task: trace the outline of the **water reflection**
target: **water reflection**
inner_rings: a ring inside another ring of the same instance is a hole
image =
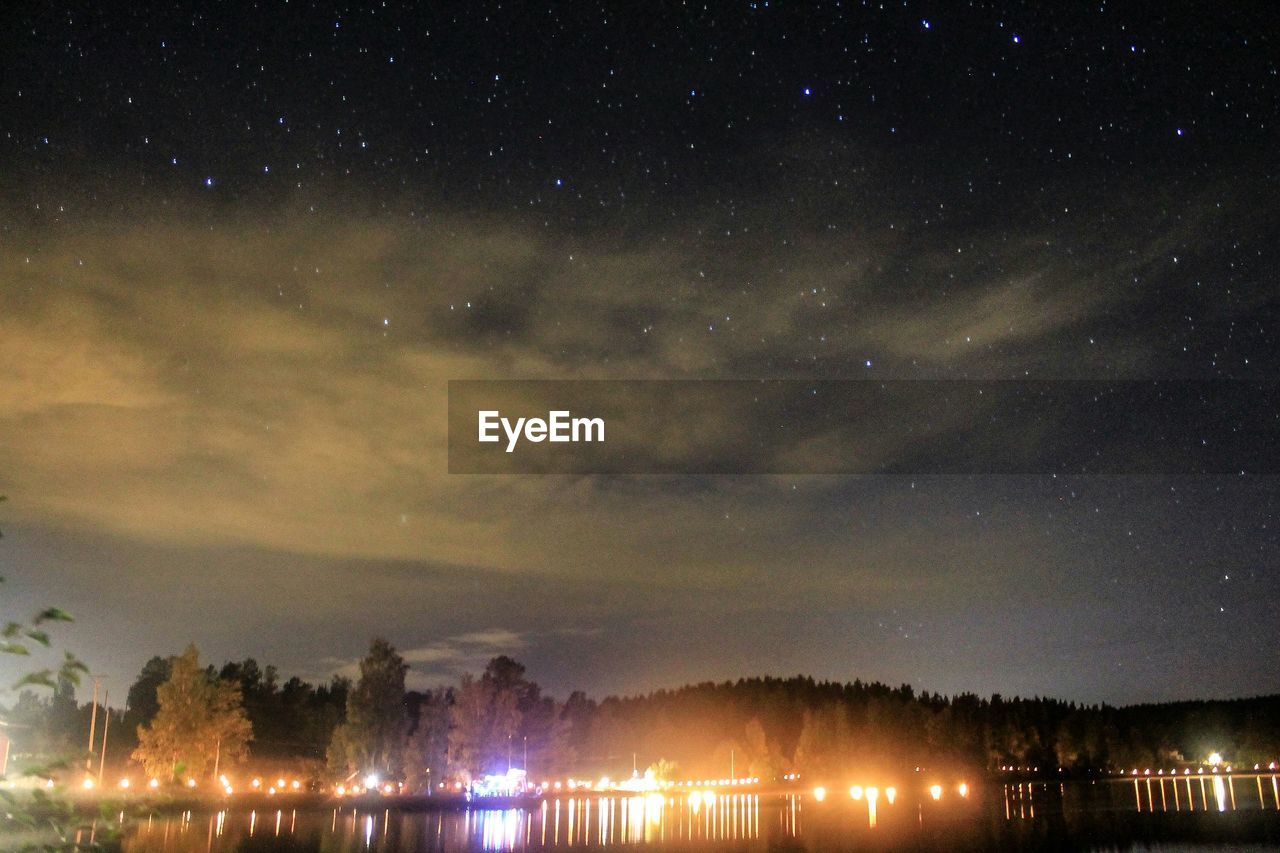
[[[1131,786],[1133,807],[1140,812],[1183,812],[1207,811],[1226,812],[1246,809],[1280,810],[1280,775],[1234,774],[1230,775],[1163,776],[1132,779]]]
[[[687,798],[658,795],[544,800],[537,809],[476,809],[457,812],[401,812],[388,809],[373,812],[352,808],[325,810],[322,828],[327,836],[342,839],[350,849],[414,849],[413,839],[419,839],[421,849],[511,851],[537,848],[704,842],[750,841],[761,837],[761,796],[700,792]],[[193,843],[199,838],[190,811],[171,817],[150,816],[137,824],[125,838],[126,850],[234,849],[237,841],[317,835],[315,817],[321,813],[303,813],[304,826],[299,830],[299,811],[282,809],[270,812],[253,810],[239,814],[220,811],[208,817],[204,846]],[[787,797],[778,812],[778,833],[793,837],[800,832],[801,797]]]
[[[1204,821],[1221,828],[1223,814],[1246,833],[1262,831],[1261,841],[1280,837],[1280,779],[1276,776],[1204,776],[1073,783],[1019,783],[935,799],[928,788],[888,790],[818,800],[809,794],[769,795],[700,791],[674,795],[610,796],[548,799],[531,808],[420,811],[359,807],[227,811],[147,817],[134,822],[122,839],[125,851],[187,853],[282,848],[313,851],[512,851],[631,845],[662,849],[723,847],[761,851],[796,845],[814,850],[901,846],[917,849],[948,849],[964,842],[973,847],[1026,846],[1028,840],[1057,839],[1068,831],[1083,834],[1091,846],[1118,831],[1131,839],[1146,831],[1167,839],[1171,828],[1194,840]],[[94,829],[105,836],[121,822]],[[1116,824],[1116,815],[1126,813],[1128,824]]]
[[[1192,776],[1151,776],[1073,784],[1030,782],[1002,785],[1004,818],[1010,821],[1028,821],[1049,815],[1118,807],[1141,813],[1221,813],[1241,811],[1280,811],[1280,775],[1254,774],[1198,775]],[[1128,792],[1121,797],[1118,792]]]

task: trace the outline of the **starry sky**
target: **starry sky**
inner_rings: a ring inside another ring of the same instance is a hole
[[[515,655],[552,691],[627,692],[766,672],[909,682],[920,688],[1123,702],[1280,692],[1275,476],[466,476],[446,473],[448,379],[1132,379],[1272,381],[1280,367],[1279,147],[1280,13],[1267,2],[1206,5],[851,2],[327,4],[276,1],[213,4],[6,4],[0,15],[0,478],[5,612],[59,603],[79,617],[64,637],[121,696],[145,659],[196,641],[213,660],[250,656],[311,679],[347,671],[375,633],[404,650],[415,687],[451,679],[500,652]]]

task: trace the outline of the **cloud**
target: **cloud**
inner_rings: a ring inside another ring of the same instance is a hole
[[[406,685],[411,689],[425,690],[443,683],[454,683],[462,674],[480,672],[494,656],[516,654],[527,645],[525,634],[503,628],[492,628],[486,630],[461,633],[424,645],[398,650],[410,668],[406,676]],[[323,662],[326,666],[325,680],[338,676],[355,680],[359,678],[359,659],[328,658]]]
[[[972,258],[951,246],[964,240],[923,240],[884,227],[820,231],[777,240],[714,240],[711,214],[687,228],[623,238],[558,238],[498,221],[439,216],[433,225],[410,228],[357,219],[341,224],[245,215],[216,226],[144,223],[16,238],[0,269],[7,283],[0,341],[0,483],[23,520],[188,545],[237,544],[324,556],[421,560],[509,571],[573,574],[607,561],[612,571],[640,573],[671,558],[652,547],[678,526],[690,558],[674,557],[694,575],[716,561],[717,522],[701,511],[700,498],[658,481],[624,496],[593,480],[452,478],[445,473],[445,385],[448,378],[850,375],[869,357],[890,376],[1009,376],[1088,346],[1081,330],[1102,322],[1110,305],[1128,295],[1104,283],[1145,263],[1168,239],[1157,233],[1145,248],[1103,243],[1089,262],[1063,263],[1032,230]],[[736,509],[751,529],[777,529],[789,524],[790,509],[759,500]],[[707,417],[706,434],[746,428]],[[767,216],[764,209],[742,213],[741,224]]]

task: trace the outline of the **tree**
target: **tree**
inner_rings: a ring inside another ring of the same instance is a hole
[[[408,666],[390,643],[379,638],[372,641],[369,652],[359,663],[360,675],[356,685],[347,694],[346,721],[335,730],[330,744],[328,757],[331,769],[347,776],[374,774],[386,778],[398,778],[403,768],[403,752],[408,729],[408,721],[405,705],[405,678]]]
[[[139,725],[149,723],[159,710],[157,695],[157,689],[170,678],[171,668],[169,659],[154,655],[143,667],[138,677],[130,687],[127,696],[127,706],[134,716]]]
[[[447,770],[451,711],[453,692],[448,688],[440,687],[423,696],[419,704],[417,725],[408,741],[405,752],[404,772],[406,785],[412,791],[428,791],[434,779],[437,783],[443,780]]]
[[[464,779],[505,770],[516,748],[515,739],[520,731],[522,720],[521,701],[529,699],[531,687],[536,700],[536,688],[523,679],[524,667],[505,655],[492,660],[481,677],[477,679],[468,674],[463,676],[451,712],[452,727],[449,736],[449,750],[451,769]]]
[[[239,683],[211,677],[200,665],[198,649],[192,643],[182,655],[170,659],[170,678],[156,689],[158,711],[151,723],[138,729],[139,744],[133,755],[150,777],[173,780],[181,774],[194,779],[214,770],[215,766],[245,757],[253,729],[243,710]]]

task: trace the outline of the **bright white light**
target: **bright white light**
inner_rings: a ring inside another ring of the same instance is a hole
[[[850,786],[849,793],[852,800],[861,800],[863,796],[863,790],[862,786],[856,785]]]
[[[816,801],[821,802],[825,799],[826,794],[826,790],[823,786],[814,787],[813,794]]]
[[[380,781],[378,774],[370,774],[365,777],[363,781],[366,788],[376,788]],[[284,785],[282,781],[280,785]]]

